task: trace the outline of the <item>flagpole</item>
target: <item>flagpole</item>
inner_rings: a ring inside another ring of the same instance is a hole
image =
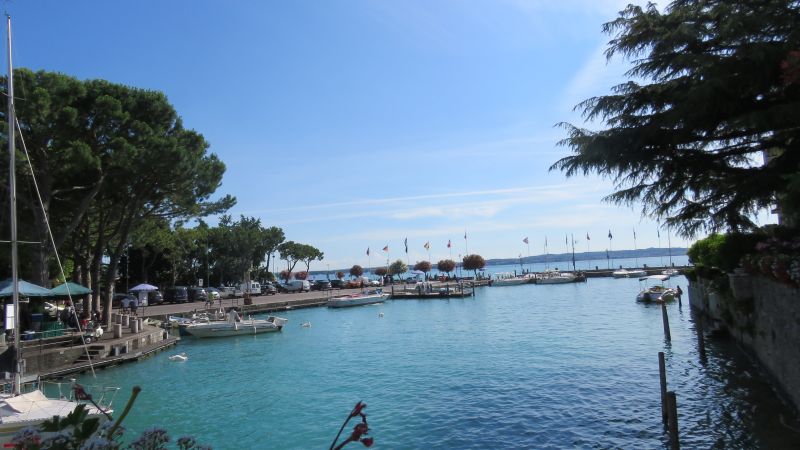
[[[590,253],[590,239],[587,231],[587,270],[591,270],[590,267],[590,260],[591,262]]]
[[[464,236],[465,242],[465,255],[469,255],[468,248],[468,242],[466,229],[465,227],[465,232]]]
[[[610,254],[612,251],[612,235],[609,229],[608,240],[609,238],[609,251],[608,258],[607,258],[612,266],[613,264],[613,258],[610,258]]]
[[[634,243],[635,257],[635,268],[638,268],[638,256],[637,252],[638,250],[636,242],[636,238],[635,227],[633,230]]]
[[[528,263],[530,264],[530,246],[529,242],[526,243],[527,247],[527,255],[529,259]]]
[[[671,267],[673,266],[672,262],[671,249],[671,240],[668,226],[667,228],[668,246],[668,251],[670,266]]]
[[[545,255],[545,269],[547,270],[549,269],[548,258],[547,239],[547,237],[545,237],[544,247]]]
[[[575,254],[574,243],[575,245],[574,234],[571,234],[572,242],[572,258],[573,272],[576,272]]]

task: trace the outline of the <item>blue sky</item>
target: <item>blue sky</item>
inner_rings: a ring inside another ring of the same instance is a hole
[[[602,23],[613,19],[628,1],[568,0],[436,0],[224,1],[218,0],[63,1],[11,0],[4,5],[13,18],[15,66],[63,72],[81,79],[99,78],[165,93],[187,126],[202,133],[228,168],[220,192],[238,197],[231,214],[259,217],[264,225],[282,227],[289,239],[317,246],[327,257],[311,269],[367,264],[366,248],[371,248],[373,266],[388,256],[381,249],[388,245],[390,258],[404,257],[403,240],[408,237],[410,261],[429,259],[423,245],[430,241],[432,261],[448,257],[447,241],[452,241],[454,259],[468,251],[491,259],[529,253],[522,238],[529,237],[531,254],[543,253],[546,236],[551,254],[565,251],[565,234],[574,234],[579,252],[586,249],[587,232],[591,251],[609,248],[608,231],[613,232],[612,249],[634,248],[633,229],[638,249],[658,245],[657,224],[640,216],[639,208],[616,207],[600,200],[612,190],[608,181],[593,177],[569,178],[547,168],[568,151],[555,145],[566,134],[554,125],[560,121],[581,122],[572,107],[585,98],[608,93],[611,86],[623,80],[624,60],[606,61],[603,52],[610,37],[601,33]],[[684,239],[673,239],[673,245],[687,245]]]

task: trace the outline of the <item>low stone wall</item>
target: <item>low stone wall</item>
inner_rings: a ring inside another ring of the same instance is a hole
[[[725,326],[734,338],[753,354],[773,377],[779,386],[786,394],[796,409],[800,411],[800,290],[767,278],[741,273],[729,275],[730,292],[718,293],[710,281],[699,279],[689,284],[689,299],[691,305]]]

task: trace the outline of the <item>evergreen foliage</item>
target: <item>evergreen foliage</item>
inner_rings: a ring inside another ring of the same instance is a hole
[[[653,3],[643,7],[629,5],[618,18],[604,25],[604,31],[613,36],[606,52],[608,58],[618,54],[633,60],[629,81],[615,87],[612,94],[591,98],[576,106],[589,121],[603,121],[607,128],[596,132],[566,123],[561,124],[569,133],[561,143],[575,152],[550,166],[570,176],[593,172],[615,181],[615,191],[604,199],[616,204],[643,203],[643,214],[659,219],[685,237],[704,231],[754,229],[753,214],[779,200],[797,200],[800,187],[797,176],[800,165],[800,92],[797,57],[800,46],[800,2],[784,0],[675,0],[661,13]],[[788,201],[781,205],[789,216],[796,214],[797,201]],[[762,154],[771,155],[762,163]]]

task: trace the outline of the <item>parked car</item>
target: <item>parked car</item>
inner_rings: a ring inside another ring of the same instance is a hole
[[[118,293],[113,295],[112,302],[112,308],[117,308],[128,307],[129,302],[137,300],[133,295],[127,294]]]
[[[208,295],[205,289],[201,287],[194,286],[188,288],[188,302],[196,302],[200,301],[205,302],[208,300]]]
[[[311,290],[311,286],[308,280],[291,280],[284,284],[284,288],[285,288],[287,292],[307,292]]]
[[[340,279],[335,279],[330,281],[331,287],[341,289],[346,287],[346,283],[344,280]]]
[[[312,291],[313,290],[318,290],[322,291],[325,290],[329,290],[333,287],[331,287],[331,283],[327,280],[316,280],[311,286]]]
[[[148,304],[151,305],[155,305],[163,303],[163,297],[162,293],[158,290],[153,290],[155,291],[149,291],[148,294]]]
[[[278,291],[275,285],[274,285],[270,282],[266,282],[262,284],[261,285],[262,294],[267,295],[273,295],[277,294]]]
[[[164,302],[175,303],[183,303],[188,302],[188,289],[184,286],[173,286],[166,289],[163,296]]]
[[[209,299],[213,300],[211,301],[216,301],[220,300],[221,296],[222,296],[220,292],[217,288],[209,287],[206,290]]]

